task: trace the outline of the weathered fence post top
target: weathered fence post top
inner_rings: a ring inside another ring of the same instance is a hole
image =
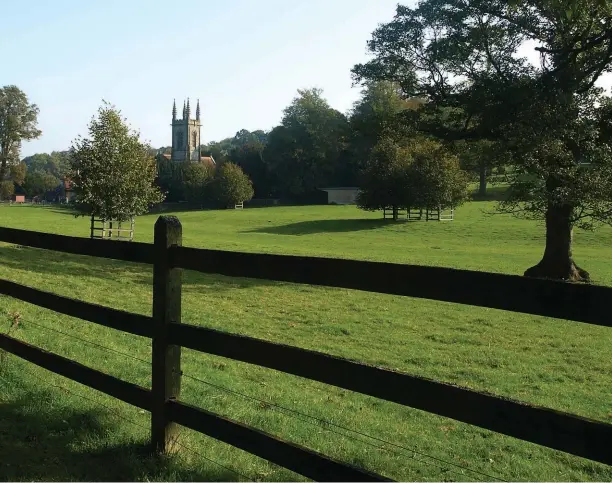
[[[169,241],[171,243],[165,243],[166,248],[172,245],[182,245],[182,226],[179,219],[175,216],[162,215],[158,217],[154,227],[154,244],[158,247],[158,241],[165,240]]]

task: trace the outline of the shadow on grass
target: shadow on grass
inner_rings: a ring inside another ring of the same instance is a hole
[[[369,230],[374,230],[390,224],[391,220],[375,219],[340,219],[336,220],[316,220],[293,223],[285,225],[265,227],[242,232],[245,233],[264,233],[284,235],[304,235],[322,233],[334,233],[351,232]]]
[[[471,196],[471,200],[476,202],[481,201],[502,201],[506,199],[508,195],[508,188],[504,186],[494,186],[492,187],[488,187],[484,195],[479,194],[478,191],[473,192]]]
[[[152,267],[145,265],[118,261],[102,258],[96,258],[40,249],[12,245],[0,247],[0,265],[6,268],[25,271],[45,275],[63,275],[68,278],[89,277],[108,279],[114,277],[126,277],[131,280],[141,281],[152,284]]]
[[[94,278],[106,280],[119,280],[123,283],[134,283],[148,286],[152,289],[153,283],[152,266],[113,260],[75,255],[26,247],[11,246],[0,246],[0,266],[9,270],[26,271],[39,276],[33,278],[35,282],[24,281],[20,283],[51,291],[54,284],[49,278],[48,286],[41,286],[40,281],[40,276],[49,277],[63,276],[64,283],[81,278],[89,279]],[[183,291],[194,293],[216,293],[238,289],[246,289],[258,286],[267,286],[280,285],[282,282],[243,278],[236,278],[213,274],[208,274],[185,270],[183,276]],[[3,278],[12,279],[9,274]]]
[[[204,472],[188,468],[175,457],[156,458],[151,455],[145,441],[110,443],[117,426],[109,414],[99,411],[86,410],[80,411],[71,406],[50,403],[59,396],[45,391],[21,392],[17,399],[0,403],[0,480],[5,481],[220,481],[232,481],[236,479],[235,475],[221,468]]]

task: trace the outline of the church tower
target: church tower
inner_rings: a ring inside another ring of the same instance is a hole
[[[191,111],[190,107],[189,98],[184,102],[182,116],[181,120],[177,118],[176,103],[174,100],[172,114],[172,144],[171,161],[183,161],[187,160],[200,161],[201,157],[201,134],[200,111],[199,100],[197,101],[196,114],[195,120],[190,118]]]

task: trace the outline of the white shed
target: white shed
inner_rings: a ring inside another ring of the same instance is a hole
[[[355,187],[332,187],[328,188],[320,188],[320,190],[327,192],[328,196],[328,204],[337,204],[341,205],[350,204],[355,204],[359,188]]]

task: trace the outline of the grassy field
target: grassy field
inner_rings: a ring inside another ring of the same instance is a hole
[[[612,423],[612,330],[559,320],[424,300],[185,272],[183,290],[183,321],[317,350],[499,394]],[[573,480],[612,481],[612,468],[426,413],[269,370],[184,350],[182,399],[398,480]],[[160,462],[149,459],[144,451],[150,415],[7,355],[0,362],[0,478],[7,480],[294,480],[302,477],[202,435],[182,428],[179,454]],[[182,221],[184,245],[219,249],[324,256],[443,266],[519,274],[540,259],[545,234],[540,224],[488,213],[495,207],[491,202],[472,202],[457,210],[454,223],[383,223],[380,213],[366,213],[349,206],[295,207],[176,213]],[[152,278],[150,267],[0,244],[0,277],[81,299],[144,314],[151,314]],[[150,386],[149,342],[0,296],[0,315],[4,332],[17,320],[12,332],[17,337],[135,383]],[[75,218],[61,209],[0,206],[0,225],[77,236],[88,236],[88,220]],[[605,228],[594,233],[576,232],[574,256],[599,284],[612,285],[612,230]],[[136,224],[136,241],[151,242],[156,215],[140,217]],[[277,404],[334,423],[329,425],[273,407]],[[90,343],[100,344],[130,357],[107,351]]]

